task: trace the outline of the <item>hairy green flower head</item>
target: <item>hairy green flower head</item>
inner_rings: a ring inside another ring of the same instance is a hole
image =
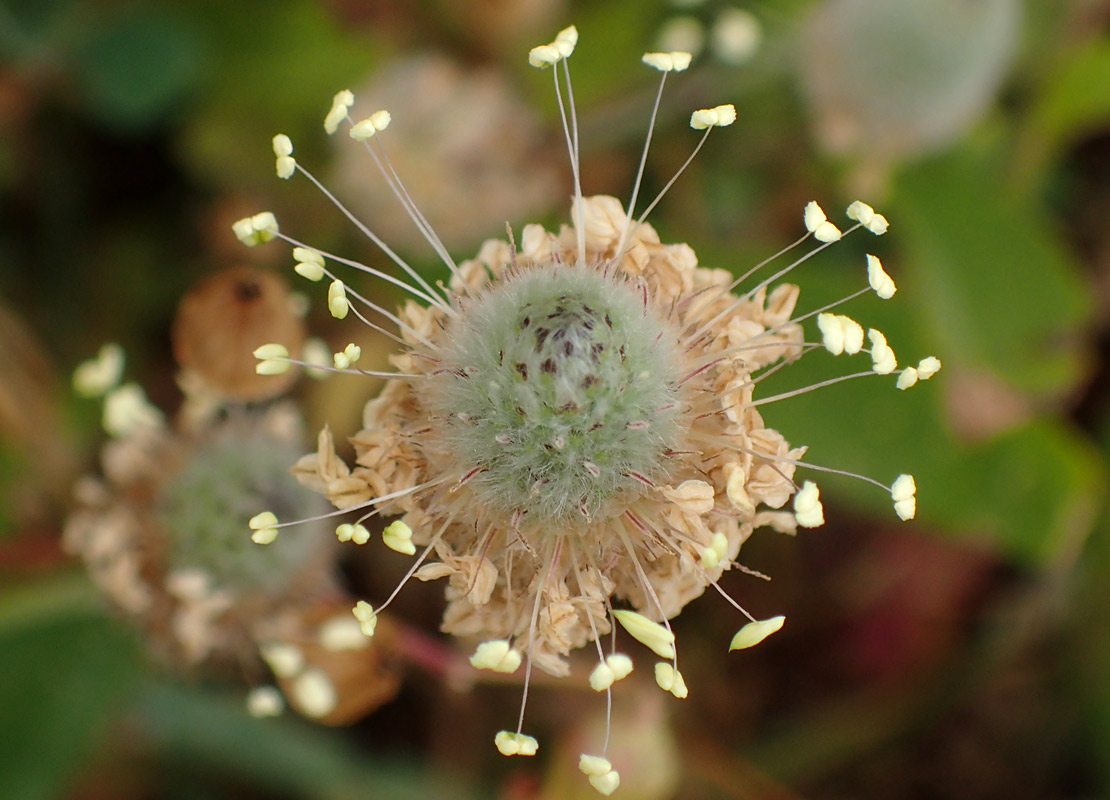
[[[665,474],[664,454],[678,442],[676,340],[632,283],[581,265],[560,268],[541,267],[516,274],[481,294],[447,329],[443,364],[427,388],[427,401],[443,440],[442,457],[464,472],[476,464],[483,467],[470,481],[484,505],[506,516],[522,511],[521,525],[566,530],[618,513]]]
[[[162,484],[156,508],[167,537],[166,565],[168,570],[199,568],[212,577],[217,586],[242,592],[261,589],[276,590],[286,585],[287,580],[304,566],[318,547],[311,534],[282,537],[270,548],[259,548],[243,533],[245,522],[262,506],[286,516],[310,516],[324,510],[318,496],[298,485],[287,469],[299,450],[297,439],[279,439],[260,425],[233,420],[210,432],[208,439],[186,454],[183,464]]]

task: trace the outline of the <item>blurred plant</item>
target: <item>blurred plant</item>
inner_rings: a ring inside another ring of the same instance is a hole
[[[360,370],[361,349],[352,344],[333,355],[335,371],[387,378],[383,392],[366,406],[353,470],[338,458],[329,429],[322,431],[316,451],[297,462],[296,476],[340,508],[364,512],[335,531],[340,541],[368,542],[365,520],[379,514],[398,516],[381,534],[388,548],[417,558],[391,595],[377,608],[362,600],[352,610],[367,637],[375,635],[378,617],[409,579],[448,579],[444,632],[481,641],[470,661],[477,668],[512,674],[525,664],[523,697],[516,729],[498,732],[494,743],[503,755],[534,755],[538,744],[522,730],[532,668],[566,676],[569,651],[593,643],[599,657],[588,683],[611,703],[611,686],[632,672],[632,659],[616,650],[616,624],[663,659],[653,668],[657,685],[680,699],[688,696],[669,620],[711,585],[749,620],[734,637],[729,649],[750,648],[783,626],[783,616],[756,620],[717,584],[724,570],[735,567],[740,546],[760,525],[787,532],[825,522],[816,484],[792,481],[796,466],[849,474],[801,461],[806,448],[794,448],[764,424],[757,407],[825,385],[870,375],[896,375],[898,389],[907,389],[941,368],[935,357],[900,370],[882,332],[865,329],[833,308],[871,291],[888,300],[897,290],[876,256],[867,255],[868,287],[795,318],[796,286],[772,283],[845,235],[814,202],[804,208],[805,235],[768,261],[808,242],[817,246],[738,297],[731,273],[698,267],[693,250],[686,244],[664,245],[646,219],[678,174],[634,221],[647,145],[627,213],[616,198],[581,196],[577,121],[567,60],[578,41],[573,26],[529,54],[533,67],[552,67],[576,188],[569,226],[554,234],[527,224],[519,242],[486,241],[476,259],[456,264],[401,182],[382,142],[393,116],[383,109],[358,122],[351,120],[352,92],[339,92],[323,124],[330,135],[346,122],[352,139],[363,144],[405,211],[452,273],[449,285],[434,288],[337,200],[338,208],[408,276],[409,283],[374,268],[317,250],[282,232],[273,213],[263,212],[235,223],[236,236],[251,247],[278,238],[292,245],[298,274],[314,282],[329,278],[328,303],[333,317],[352,314],[379,331],[362,307],[397,325],[404,352],[391,358],[397,373]],[[870,370],[754,400],[761,377],[821,348],[835,355],[870,353]],[[414,297],[396,315],[349,289],[327,262],[341,263],[399,286]],[[582,753],[578,767],[601,794],[613,793],[621,779],[608,757],[609,723],[598,755]],[[902,520],[915,516],[915,484],[908,474],[887,485],[856,475],[886,492]],[[646,53],[644,63],[663,72],[648,134],[649,144],[667,74],[688,68],[690,53]],[[277,341],[256,349],[259,374],[279,374],[300,361]],[[280,134],[272,139],[278,177],[300,174],[324,188],[294,157],[292,140]],[[713,130],[736,120],[733,105],[695,111],[689,125],[704,132],[695,155]],[[275,542],[282,527],[301,524],[269,509],[250,520],[257,543]],[[858,201],[847,209],[853,228],[885,234],[888,221]],[[805,342],[800,323],[815,317],[822,341]],[[794,512],[780,511],[793,494]]]
[[[263,682],[267,663],[295,710],[330,723],[349,722],[392,696],[399,684],[388,620],[383,638],[372,643],[362,636],[334,576],[336,551],[321,535],[319,522],[259,553],[244,531],[248,519],[260,505],[278,509],[284,514],[310,516],[321,510],[319,500],[296,484],[287,468],[302,447],[303,425],[296,407],[287,401],[254,408],[244,402],[270,399],[288,388],[288,377],[258,376],[250,352],[260,340],[278,339],[297,352],[305,336],[284,281],[265,271],[241,266],[203,280],[182,301],[174,327],[173,345],[182,369],[183,406],[172,424],[147,399],[138,383],[119,385],[125,360],[121,347],[109,344],[75,371],[74,386],[85,396],[104,396],[104,427],[111,437],[102,453],[104,478],[85,477],[76,488],[78,506],[65,528],[64,545],[83,558],[93,579],[117,609],[141,628],[154,655],[180,671],[246,676],[251,683]],[[268,714],[281,710],[280,695],[263,687],[250,696],[253,713]]]
[[[373,97],[384,107],[405,106],[407,113],[395,120],[390,157],[397,172],[406,176],[407,186],[448,249],[470,247],[483,239],[491,228],[546,213],[564,193],[559,174],[541,137],[540,119],[529,111],[503,75],[491,69],[464,70],[445,56],[427,55],[402,59],[377,72],[359,94]],[[329,182],[350,199],[350,208],[362,217],[373,219],[377,233],[407,254],[418,250],[426,243],[423,234],[388,192],[365,191],[377,175],[359,143],[349,139],[336,142],[338,151]]]
[[[807,24],[799,64],[819,143],[834,154],[848,154],[880,165],[931,152],[948,144],[987,110],[1009,68],[1018,40],[1020,11],[1019,0],[828,0],[815,6]]]

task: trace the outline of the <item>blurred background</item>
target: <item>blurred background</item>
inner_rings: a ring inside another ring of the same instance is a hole
[[[765,418],[816,461],[889,481],[903,471],[917,476],[918,519],[900,524],[883,493],[856,481],[821,479],[827,525],[793,539],[759,530],[744,547],[743,562],[773,581],[728,572],[721,584],[758,616],[787,615],[784,631],[750,652],[726,653],[736,615],[716,596],[695,600],[675,622],[691,696],[675,702],[639,673],[617,689],[612,753],[622,772],[621,798],[804,798],[1110,798],[1110,519],[1106,511],[1110,416],[1110,7],[1106,0],[605,0],[237,0],[0,0],[0,798],[572,798],[597,796],[575,768],[605,709],[583,680],[540,681],[527,712],[542,747],[536,759],[502,759],[490,740],[515,717],[520,685],[475,683],[450,642],[437,637],[442,585],[410,584],[393,607],[397,639],[375,644],[378,672],[354,671],[349,684],[374,690],[324,725],[295,715],[260,720],[246,713],[247,689],[273,678],[234,652],[221,669],[166,645],[166,622],[131,612],[90,578],[69,531],[77,511],[106,501],[78,480],[107,470],[111,509],[140,518],[182,473],[179,443],[119,478],[98,403],[72,391],[72,371],[110,340],[126,350],[125,373],[170,420],[181,410],[179,302],[201,280],[239,266],[286,278],[307,297],[272,289],[331,350],[358,339],[366,362],[384,365],[389,343],[329,317],[318,287],[296,279],[286,246],[243,248],[229,230],[234,219],[270,208],[290,234],[363,260],[378,256],[304,179],[276,180],[270,137],[288,133],[298,157],[388,242],[432,279],[446,276],[367,161],[320,129],[335,91],[354,89],[358,111],[391,110],[390,153],[411,194],[458,259],[511,224],[564,222],[572,188],[548,74],[527,68],[526,51],[573,21],[582,37],[570,65],[581,129],[584,192],[629,196],[659,75],[638,63],[645,49],[694,49],[695,66],[668,81],[641,197],[664,185],[698,140],[686,124],[691,109],[734,102],[739,123],[716,134],[650,218],[665,242],[688,241],[704,264],[740,273],[799,236],[804,203],[817,198],[830,215],[860,197],[892,221],[884,238],[857,234],[795,272],[804,311],[860,288],[864,252],[879,254],[900,290],[889,303],[863,297],[846,312],[882,330],[904,361],[935,353],[946,365],[938,378],[902,394],[886,378],[851,382],[767,407]],[[401,556],[370,546],[325,554],[333,577],[309,589],[276,566],[243,618],[265,625],[275,607],[314,621],[321,605],[354,596],[382,600],[406,566]],[[374,382],[344,378],[279,387],[302,422],[281,428],[305,453],[325,420],[341,441],[354,433]],[[844,373],[845,363],[819,353],[776,375],[775,392]],[[157,518],[134,546],[138,560],[176,545]],[[376,282],[354,283],[389,307],[399,299]]]

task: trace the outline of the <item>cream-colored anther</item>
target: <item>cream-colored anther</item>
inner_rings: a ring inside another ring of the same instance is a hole
[[[940,371],[942,365],[940,360],[932,355],[921,360],[916,367],[919,380],[927,380]]]
[[[734,636],[730,644],[729,650],[745,649],[755,646],[772,634],[781,629],[785,621],[785,617],[780,615],[768,619],[750,622],[742,627]]]
[[[851,203],[847,209],[846,214],[849,218],[854,220],[865,226],[869,224],[873,219],[875,215],[874,209],[869,205],[858,200]]]
[[[338,280],[333,280],[329,286],[328,295],[328,308],[333,317],[340,319],[344,319],[349,312],[349,302],[346,296],[345,287],[342,281]]]
[[[360,121],[352,126],[349,132],[350,137],[358,141],[365,141],[380,132],[384,131],[388,126],[391,120],[391,116],[387,110],[379,110],[367,118]]]
[[[377,622],[377,615],[372,606],[364,600],[359,600],[351,611],[360,624],[360,629],[364,636],[369,637],[373,637]]]
[[[330,135],[335,133],[340,123],[347,118],[349,111],[354,102],[354,95],[348,90],[343,90],[334,95],[332,106],[325,118],[324,123],[325,132]]]
[[[652,621],[643,615],[630,610],[613,610],[612,615],[632,637],[646,646],[662,658],[673,658],[675,654],[673,633],[664,626]]]
[[[712,108],[696,110],[691,116],[690,125],[693,129],[702,130],[713,127],[725,127],[734,123],[737,117],[735,106],[731,104],[724,104]]]
[[[400,520],[396,520],[383,530],[383,541],[388,548],[406,555],[414,555],[416,551],[415,545],[412,541],[412,530],[407,524]]]
[[[799,526],[810,528],[818,527],[824,524],[823,507],[819,498],[819,489],[813,481],[805,481],[801,489],[796,493],[794,501],[795,518]]]
[[[677,71],[683,71],[688,68],[692,60],[692,54],[688,52],[679,51],[657,52],[645,53],[642,57],[642,63],[664,72]]]
[[[688,695],[688,691],[681,673],[669,662],[658,662],[655,666],[655,678],[657,685],[665,691],[669,692],[679,699],[685,699]]]
[[[918,382],[919,376],[915,367],[907,367],[902,371],[897,380],[896,387],[901,390],[905,390],[913,386]]]
[[[866,256],[868,268],[868,275],[869,285],[881,299],[890,299],[896,293],[896,287],[894,282],[885,271],[878,257],[869,254]]]
[[[904,521],[914,518],[916,510],[916,486],[913,476],[909,474],[902,474],[893,483],[891,489],[891,495],[897,515]]]
[[[518,669],[522,661],[520,652],[512,648],[509,640],[499,639],[480,643],[475,652],[469,659],[472,666],[478,669],[486,669],[496,672],[510,674]]]
[[[878,329],[868,329],[868,338],[871,342],[871,354],[873,362],[873,371],[877,374],[889,374],[898,366],[894,352],[887,343],[885,336]]]
[[[534,756],[538,749],[538,743],[536,739],[525,734],[502,730],[495,735],[495,745],[501,754],[507,756]]]

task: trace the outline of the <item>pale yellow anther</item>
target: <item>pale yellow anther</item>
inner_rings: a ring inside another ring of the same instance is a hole
[[[360,629],[363,635],[367,637],[373,637],[377,622],[377,615],[372,606],[366,600],[359,600],[352,609],[352,613],[360,625]]]
[[[708,569],[714,569],[720,562],[720,558],[715,549],[711,547],[704,547],[700,553],[700,562],[703,568]]]
[[[663,489],[663,495],[685,513],[702,515],[713,510],[715,494],[714,488],[708,483],[698,480],[686,480],[677,487],[667,487]]]
[[[896,387],[901,390],[905,390],[913,386],[918,382],[919,376],[917,370],[913,367],[906,367],[899,376],[896,383]]]
[[[897,366],[895,354],[888,344],[884,335],[876,329],[868,329],[868,337],[871,342],[871,354],[873,362],[873,371],[877,374],[890,374]]]
[[[824,221],[812,232],[815,239],[821,242],[826,243],[838,241],[842,237],[842,233],[838,227],[829,221]]]
[[[844,328],[838,316],[830,312],[825,312],[817,315],[817,325],[822,335],[822,344],[832,355],[839,355],[844,352],[845,338]]]
[[[734,636],[729,647],[730,651],[749,648],[755,646],[774,633],[781,629],[785,621],[785,617],[780,615],[768,619],[750,622],[742,627]]]
[[[294,268],[297,273],[309,280],[315,282],[321,280],[325,273],[323,268],[325,263],[323,256],[316,251],[301,247],[296,247],[293,251],[293,257],[298,262]]]
[[[615,678],[612,670],[610,666],[604,662],[600,662],[591,672],[589,678],[590,685],[593,690],[599,692],[604,691],[610,687],[614,682]]]
[[[819,489],[813,481],[805,481],[802,487],[796,494],[794,500],[795,518],[799,526],[810,528],[818,527],[824,524],[823,507],[819,498]]]
[[[942,365],[940,360],[932,355],[921,360],[918,364],[916,368],[919,380],[927,380],[940,371]]]
[[[333,354],[333,363],[336,368],[342,370],[346,370],[360,359],[361,355],[361,348],[353,343],[349,343],[342,351]]]
[[[496,672],[510,674],[518,669],[522,661],[521,652],[512,648],[508,640],[500,639],[480,643],[475,652],[469,659],[471,665],[477,669],[486,669]]]
[[[328,295],[328,308],[333,317],[340,319],[344,319],[347,315],[350,309],[343,282],[339,280],[333,280],[329,286]]]
[[[664,72],[677,71],[683,71],[688,68],[692,60],[692,54],[688,52],[678,51],[662,52],[645,53],[642,58],[643,63]]]
[[[673,633],[664,626],[651,620],[635,611],[627,610],[613,610],[612,615],[632,637],[646,646],[662,658],[674,658],[675,653]]]
[[[232,230],[240,241],[247,246],[254,246],[272,240],[279,230],[278,222],[272,212],[262,212],[251,217],[241,219],[232,224]]]
[[[690,126],[697,130],[703,130],[712,127],[725,127],[734,123],[737,117],[735,106],[731,104],[723,104],[712,108],[696,110],[691,116]]]
[[[276,539],[278,532],[277,528],[263,528],[253,532],[251,536],[252,541],[256,544],[263,545],[268,545],[273,543]]]
[[[254,357],[260,360],[255,369],[257,374],[264,375],[276,375],[285,373],[290,369],[289,354],[286,347],[278,343],[269,343],[256,348],[253,352]]]
[[[556,36],[552,44],[559,53],[561,58],[567,58],[573,53],[578,41],[578,32],[575,26],[571,25],[559,32]]]
[[[124,364],[124,352],[121,346],[115,343],[107,343],[100,348],[96,357],[81,363],[75,370],[73,376],[73,386],[78,393],[89,398],[102,396],[118,384],[122,376]]]
[[[282,179],[289,179],[295,173],[296,163],[295,159],[289,156],[281,156],[276,159],[276,175]]]
[[[383,541],[388,548],[406,555],[414,555],[417,549],[412,541],[412,530],[407,524],[400,520],[396,520],[383,530]]]
[[[322,718],[334,711],[338,702],[338,696],[335,688],[327,674],[321,669],[314,668],[307,670],[295,678],[290,689],[290,701],[306,716],[314,718]]]
[[[588,777],[590,784],[601,794],[605,796],[611,796],[619,786],[620,782],[619,773],[615,770],[611,770],[601,775],[592,775]]]
[[[391,116],[387,110],[379,110],[371,115],[367,118],[353,125],[349,132],[350,137],[358,141],[364,141],[387,128],[391,120]]]
[[[276,157],[276,171],[279,178],[288,179],[295,172],[295,159],[292,158],[293,148],[291,141],[287,135],[279,134],[272,139],[273,150]]]
[[[669,692],[679,699],[685,699],[688,695],[688,691],[680,672],[674,668],[670,662],[658,662],[655,666],[655,678],[657,685],[665,691]]]
[[[723,561],[727,558],[728,550],[728,538],[723,532],[715,532],[711,539],[711,547],[717,555],[719,560]]]
[[[351,541],[358,545],[366,544],[370,538],[370,534],[368,529],[360,523],[343,523],[336,527],[336,535],[339,541],[344,542]]]
[[[605,663],[608,665],[613,674],[614,681],[618,681],[628,676],[633,670],[633,663],[630,657],[621,653],[615,653],[606,657]]]
[[[891,489],[891,495],[897,515],[904,521],[914,518],[916,510],[916,501],[915,497],[916,487],[913,476],[909,474],[902,474],[893,483]]]
[[[530,50],[528,59],[531,66],[542,69],[557,63],[561,58],[559,51],[553,44],[546,44],[534,47]]]
[[[870,221],[864,224],[869,231],[876,235],[881,235],[886,233],[889,227],[888,221],[882,214],[874,214]]]
[[[844,352],[850,355],[858,354],[863,347],[864,337],[864,331],[858,322],[844,315],[840,315],[840,321],[844,328]]]
[[[112,436],[123,437],[141,429],[157,429],[163,426],[163,413],[147,400],[144,390],[136,383],[129,383],[109,391],[105,397],[102,415],[102,423],[106,432]]]
[[[865,226],[867,226],[873,219],[875,215],[874,209],[869,205],[858,200],[851,203],[848,207],[846,213],[847,217],[856,221]]]
[[[277,528],[278,520],[275,514],[270,511],[264,511],[252,517],[248,522],[248,526],[253,532],[251,537],[253,542],[264,545],[272,543],[276,538],[278,532]]]
[[[248,713],[253,717],[260,718],[275,717],[280,715],[284,708],[284,702],[281,694],[274,686],[263,686],[252,689],[247,695],[246,702]]]
[[[506,730],[502,730],[495,735],[495,745],[501,754],[507,756],[534,756],[538,749],[538,743],[535,738],[521,733],[516,733]]]
[[[294,247],[292,252],[294,260],[298,262],[313,263],[323,267],[325,262],[324,257],[318,252],[309,248],[299,247]]]
[[[318,641],[327,651],[338,652],[363,649],[368,645],[368,641],[361,631],[361,622],[346,616],[338,616],[329,619],[320,625],[317,634]]]
[[[873,255],[869,254],[866,256],[868,268],[868,277],[869,285],[881,299],[889,299],[896,293],[896,287],[893,281],[883,268],[879,258]]]
[[[586,776],[602,775],[611,771],[612,767],[611,763],[603,757],[586,754],[580,754],[579,769]]]
[[[340,123],[347,118],[349,110],[354,102],[354,95],[348,90],[344,90],[339,92],[334,96],[332,106],[325,118],[324,123],[325,131],[330,135],[335,133]]]
[[[821,225],[828,220],[821,206],[815,201],[811,201],[805,206],[803,217],[805,228],[812,233]]]
[[[304,666],[304,652],[293,644],[277,641],[262,643],[259,648],[260,657],[269,667],[275,676],[281,679],[288,679],[301,672]]]
[[[273,151],[276,157],[289,156],[293,154],[293,146],[289,137],[284,134],[276,134],[272,140]]]

